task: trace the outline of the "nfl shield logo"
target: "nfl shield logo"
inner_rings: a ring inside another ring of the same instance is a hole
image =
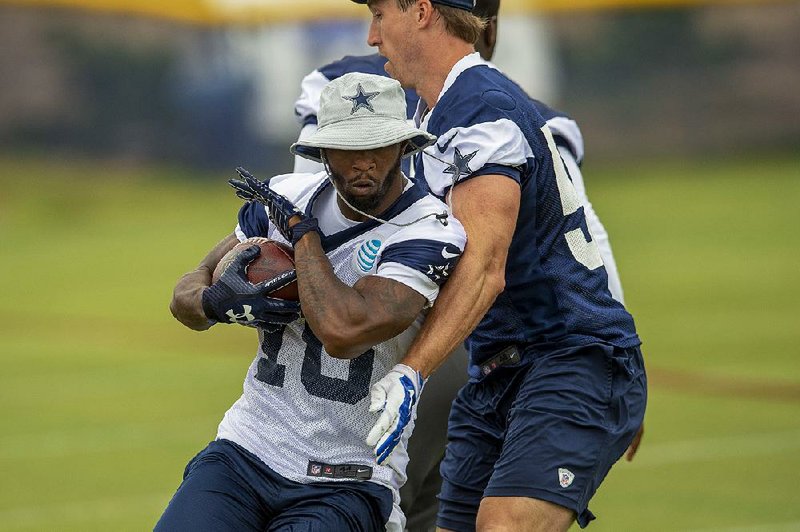
[[[558,468],[558,474],[559,482],[562,488],[566,488],[571,485],[575,477],[572,472],[565,468]]]
[[[319,475],[321,472],[321,466],[319,465],[311,465],[311,471],[312,475]]]

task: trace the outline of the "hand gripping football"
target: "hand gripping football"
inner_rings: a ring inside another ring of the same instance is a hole
[[[260,246],[261,254],[247,266],[245,270],[249,281],[254,284],[273,279],[281,273],[294,269],[293,249],[288,245],[262,237],[253,237],[237,244],[221,259],[213,273],[212,282],[216,282],[238,253],[255,244]],[[299,301],[298,290],[296,280],[288,285],[269,294],[272,297],[294,301]]]

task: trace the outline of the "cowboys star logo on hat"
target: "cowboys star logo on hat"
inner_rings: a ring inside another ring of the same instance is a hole
[[[380,91],[370,92],[365,92],[360,82],[357,86],[356,94],[352,96],[342,95],[343,99],[351,101],[353,105],[350,115],[363,108],[373,113],[376,111],[370,103],[371,100],[380,94]]]
[[[291,148],[291,153],[318,162],[322,162],[322,149],[349,150],[372,150],[402,143],[404,147],[403,157],[417,152],[432,144],[436,137],[409,124],[406,115],[406,101],[405,94],[398,81],[382,76],[352,72],[329,82],[321,91],[317,131],[308,137],[298,140]]]

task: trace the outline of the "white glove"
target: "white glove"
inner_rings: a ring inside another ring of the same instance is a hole
[[[380,416],[366,438],[366,444],[374,447],[377,463],[381,464],[388,458],[400,441],[405,428],[414,417],[416,406],[424,384],[424,380],[421,374],[410,367],[403,364],[397,364],[387,375],[373,385],[371,389],[370,405],[369,412],[381,412]]]

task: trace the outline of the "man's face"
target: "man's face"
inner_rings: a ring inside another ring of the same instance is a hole
[[[378,149],[354,151],[346,150],[326,149],[325,153],[334,182],[339,192],[351,204],[361,210],[371,214],[378,214],[390,206],[402,192],[403,183],[400,177],[400,164],[401,152],[404,142]]]
[[[369,3],[369,8],[372,14],[372,19],[368,35],[368,44],[378,48],[379,53],[388,59],[385,69],[391,77],[398,80],[405,87],[414,87],[414,80],[409,67],[413,64],[415,56],[415,46],[416,41],[413,36],[414,21],[413,16],[414,10],[413,6],[404,12],[399,8],[395,0],[378,0]]]

